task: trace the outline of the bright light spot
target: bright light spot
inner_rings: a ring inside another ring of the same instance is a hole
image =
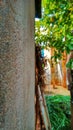
[[[35,18],[35,21],[40,21],[40,19],[39,18]]]

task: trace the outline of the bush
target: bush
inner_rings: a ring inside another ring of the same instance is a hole
[[[52,127],[52,130],[70,130],[71,129],[70,126],[71,113],[70,108],[70,96],[67,96],[57,95],[55,96],[46,96],[46,101],[49,114]]]

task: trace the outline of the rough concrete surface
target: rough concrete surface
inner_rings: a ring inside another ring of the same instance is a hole
[[[34,72],[35,68],[34,63],[35,65],[34,56],[34,10],[34,2],[30,0],[0,0],[0,130],[34,130],[35,128],[34,101],[34,90],[35,76]]]

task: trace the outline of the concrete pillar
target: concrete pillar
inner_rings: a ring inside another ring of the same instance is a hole
[[[34,49],[35,51],[34,38],[34,0],[0,0],[0,130],[35,130],[35,121],[34,102],[34,97],[35,77],[35,60],[34,53],[35,55]]]

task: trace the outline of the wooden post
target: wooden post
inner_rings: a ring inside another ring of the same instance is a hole
[[[62,85],[65,89],[67,87],[66,82],[66,68],[67,56],[65,52],[64,51],[62,58],[62,64],[63,76],[63,81]]]
[[[0,0],[0,130],[35,130],[35,119],[34,100],[34,96],[35,78],[35,54],[34,49],[35,51],[34,36],[34,0]]]

